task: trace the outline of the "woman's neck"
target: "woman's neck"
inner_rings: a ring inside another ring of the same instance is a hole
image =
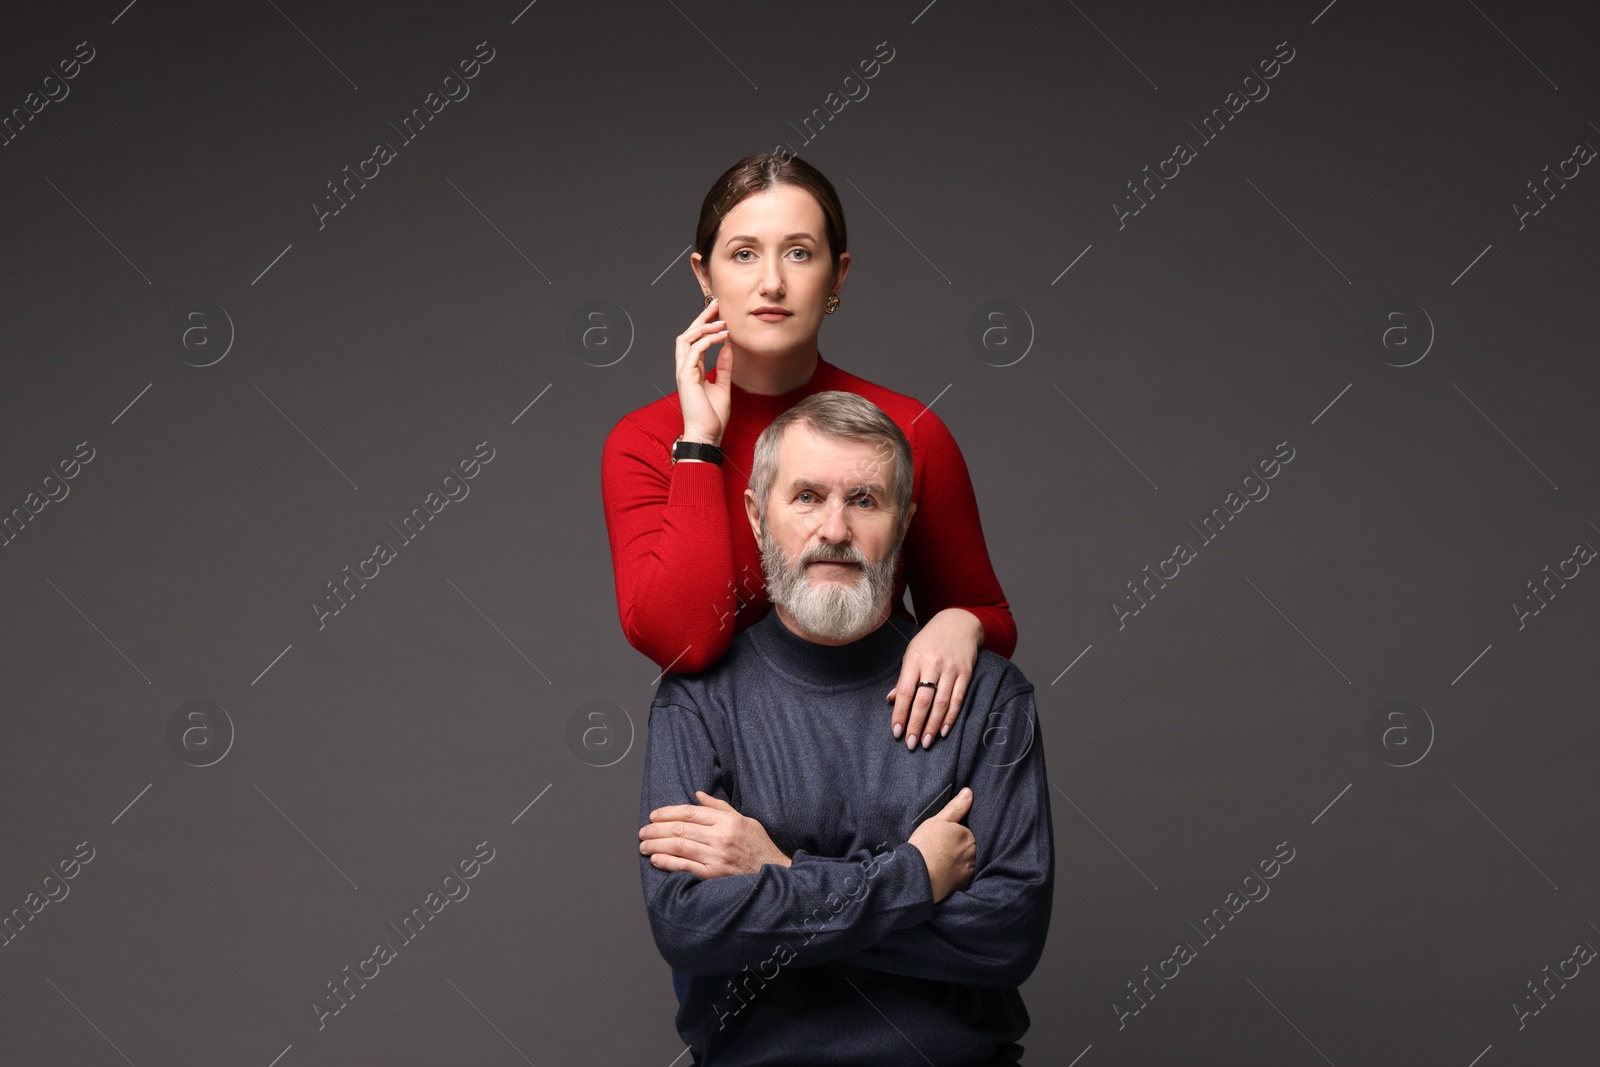
[[[816,345],[776,355],[758,355],[737,349],[733,350],[733,384],[750,393],[775,396],[785,394],[801,387],[810,381],[816,369],[819,353]]]

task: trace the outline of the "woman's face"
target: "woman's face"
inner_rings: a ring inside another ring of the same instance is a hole
[[[703,286],[718,299],[717,316],[726,322],[730,341],[739,350],[779,356],[796,348],[815,344],[827,296],[835,290],[822,207],[805,188],[789,184],[779,184],[743,199],[722,218],[709,259],[703,262],[698,252],[691,257]],[[838,280],[841,284],[849,266],[849,253],[841,254]],[[783,313],[758,313],[764,308],[781,308]]]

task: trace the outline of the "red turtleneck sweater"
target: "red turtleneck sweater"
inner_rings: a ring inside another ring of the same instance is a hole
[[[916,620],[923,624],[943,608],[962,607],[981,621],[986,649],[1009,659],[1016,646],[1016,625],[988,556],[970,476],[958,446],[940,417],[914,398],[880,387],[819,359],[808,383],[780,396],[752,393],[732,384],[730,422],[722,437],[723,464],[670,461],[670,447],[684,429],[677,392],[625,415],[607,435],[602,460],[602,490],[621,623],[628,642],[663,669],[685,674],[699,672],[722,658],[736,635],[769,611],[758,542],[747,520],[743,500],[758,435],[780,414],[812,393],[839,389],[860,395],[878,405],[906,434],[914,456],[913,500],[918,506],[902,547],[893,595],[894,613],[909,619],[902,598],[909,584]]]

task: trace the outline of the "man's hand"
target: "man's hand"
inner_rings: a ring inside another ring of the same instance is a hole
[[[970,829],[959,822],[970,812],[973,796],[971,789],[964,787],[944,808],[918,826],[908,841],[922,853],[929,872],[934,902],[939,903],[954,892],[968,888],[975,872],[975,838]]]
[[[697,789],[698,805],[673,805],[650,811],[650,822],[639,830],[641,854],[649,855],[655,868],[668,871],[687,871],[705,879],[735,874],[756,873],[765,863],[790,866],[790,858],[774,845],[763,826],[755,819],[743,816],[728,803]]]
[[[948,608],[933,615],[907,646],[898,683],[885,697],[895,702],[891,721],[893,737],[904,738],[909,749],[930,747],[937,737],[947,736],[961,709],[984,636],[982,624],[974,614],[961,608]],[[937,688],[917,684],[924,681],[937,681]]]

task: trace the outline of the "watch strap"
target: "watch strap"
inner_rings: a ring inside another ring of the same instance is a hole
[[[702,442],[687,441],[681,435],[674,441],[671,451],[671,457],[673,465],[683,459],[697,459],[721,465],[723,460],[723,452],[718,446]]]

